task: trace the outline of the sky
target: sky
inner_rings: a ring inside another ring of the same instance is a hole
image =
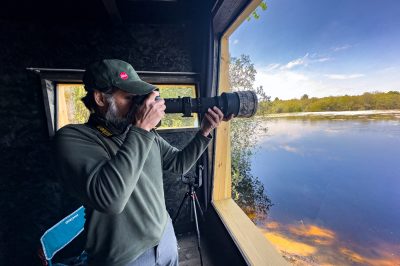
[[[319,97],[341,95],[359,95],[365,92],[400,90],[400,0],[266,0],[268,8],[264,11],[259,10],[260,19],[245,20],[235,32],[229,37],[229,49],[232,57],[238,57],[242,54],[249,55],[257,70],[255,86],[262,85],[267,95],[283,99],[299,98],[306,93],[310,97]]]

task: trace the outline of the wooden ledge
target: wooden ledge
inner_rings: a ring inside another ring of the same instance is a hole
[[[248,265],[263,266],[268,265],[275,266],[286,265],[290,265],[280,254],[272,244],[263,236],[261,232],[232,199],[224,199],[211,202],[215,209],[241,253]]]

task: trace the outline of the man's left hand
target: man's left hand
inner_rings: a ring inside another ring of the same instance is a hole
[[[218,127],[220,125],[221,121],[228,121],[232,119],[233,118],[233,114],[228,117],[229,118],[224,118],[224,115],[220,109],[215,106],[213,108],[209,108],[207,113],[205,113],[204,117],[201,124],[201,128],[200,130],[202,135],[207,137],[213,129]]]

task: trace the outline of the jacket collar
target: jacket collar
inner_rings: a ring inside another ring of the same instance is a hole
[[[118,128],[108,121],[103,117],[95,113],[92,113],[89,118],[87,124],[92,127],[99,131],[102,135],[106,137],[110,137],[116,135],[120,135],[126,132],[127,130],[130,126],[126,128]]]

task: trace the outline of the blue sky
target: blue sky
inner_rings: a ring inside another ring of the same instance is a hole
[[[255,86],[263,85],[267,95],[283,99],[298,98],[305,94],[314,97],[320,97],[332,95],[358,95],[364,92],[396,90],[400,91],[400,0],[265,0],[269,8],[265,11],[259,11],[260,18],[244,22],[229,38],[230,53],[234,58],[244,54],[249,55],[257,70]]]

